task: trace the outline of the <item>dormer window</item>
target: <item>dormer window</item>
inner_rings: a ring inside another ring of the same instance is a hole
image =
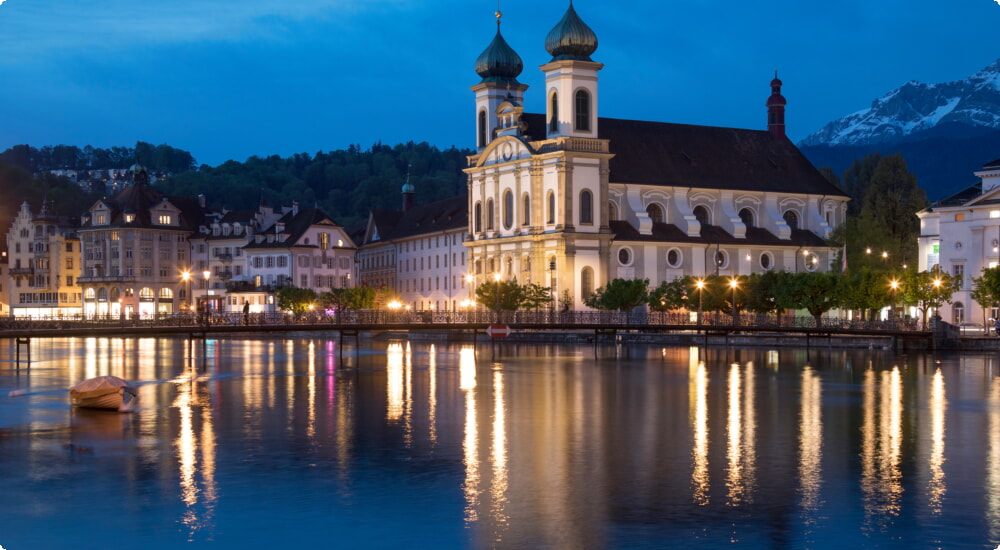
[[[135,214],[133,213],[126,213],[124,217],[125,223],[132,223],[135,219]]]
[[[171,225],[172,223],[172,216],[169,214],[162,214],[158,216],[158,223],[161,225]]]
[[[107,218],[105,214],[97,214],[95,224],[100,225],[106,225],[107,223]]]

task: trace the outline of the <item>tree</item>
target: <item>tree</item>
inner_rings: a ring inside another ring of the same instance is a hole
[[[597,290],[584,301],[585,305],[597,309],[606,310],[629,311],[648,302],[648,279],[614,279],[605,286]]]
[[[309,310],[310,306],[315,304],[317,299],[317,294],[312,289],[290,286],[286,286],[279,289],[276,294],[278,308],[292,313],[297,317]]]
[[[930,310],[936,310],[945,303],[951,303],[951,296],[959,287],[961,280],[944,273],[936,265],[934,270],[918,272],[915,268],[907,269],[903,274],[901,282],[901,294],[903,302],[914,305],[921,313],[921,327],[926,330],[926,323],[927,315]]]
[[[841,305],[847,308],[861,311],[866,319],[871,319],[873,311],[881,308],[888,304],[891,298],[888,278],[885,274],[866,268],[849,270],[841,290]]]
[[[783,291],[785,295],[778,300],[797,309],[805,309],[813,316],[816,328],[823,324],[821,316],[841,303],[841,295],[840,290],[842,278],[839,274],[823,272],[801,272],[787,275],[783,284]]]
[[[694,289],[695,283],[693,278],[689,276],[676,278],[672,281],[664,281],[648,294],[648,302],[651,310],[658,312],[674,311],[681,309],[692,309],[690,303],[689,294],[693,295],[691,291]]]
[[[982,307],[985,324],[986,311],[996,305],[1000,300],[1000,267],[985,268],[980,276],[972,279],[973,288],[972,297]]]
[[[537,310],[549,305],[553,302],[551,287],[544,287],[536,283],[532,283],[522,287],[522,307],[531,310]]]
[[[362,287],[340,288],[334,288],[321,294],[318,300],[326,307],[330,307],[339,310],[350,310],[371,309],[376,307],[377,291],[371,287],[361,286]]]
[[[770,270],[762,273],[751,274],[748,278],[745,292],[746,300],[746,308],[750,311],[763,314],[770,314],[778,312],[789,307],[783,291],[787,286],[787,279],[791,275],[787,272]]]
[[[524,295],[524,290],[514,279],[509,281],[487,281],[479,285],[476,289],[476,296],[477,302],[488,309],[514,311],[521,308]]]

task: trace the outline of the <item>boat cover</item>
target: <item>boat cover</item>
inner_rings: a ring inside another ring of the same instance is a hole
[[[81,381],[70,388],[71,396],[77,399],[86,399],[99,397],[111,393],[115,393],[122,390],[135,396],[135,389],[130,386],[125,380],[114,376],[101,376]]]

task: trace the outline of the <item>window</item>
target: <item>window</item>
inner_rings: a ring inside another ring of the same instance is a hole
[[[630,248],[621,248],[618,253],[618,260],[621,265],[626,266],[630,264],[632,260],[632,254]]]
[[[479,111],[478,120],[478,146],[481,148],[485,147],[487,143],[487,114],[485,110]]]
[[[558,101],[557,94],[553,92],[550,102],[550,110],[549,133],[552,134],[558,133],[559,129],[558,124]]]
[[[530,224],[530,195],[526,194],[523,197],[523,220],[522,225],[527,226]]]
[[[172,222],[172,216],[168,214],[162,214],[158,216],[158,223],[161,225],[170,225]]]
[[[593,204],[592,195],[589,190],[583,190],[580,194],[580,224],[593,224]]]
[[[550,224],[554,224],[555,212],[555,194],[550,191],[547,198],[547,211],[548,209],[546,223]]]
[[[133,222],[135,218],[135,214],[133,213],[126,213],[124,217],[125,224],[126,223],[131,223]]]
[[[964,264],[954,264],[952,267],[952,276],[959,281],[958,286],[960,289],[964,287]]]
[[[667,253],[666,259],[668,267],[675,268],[680,267],[682,260],[682,254],[680,250],[676,248],[671,248]]]
[[[664,218],[663,209],[657,204],[651,204],[647,206],[646,211],[653,223],[664,223]]]
[[[715,265],[720,269],[724,269],[728,267],[728,262],[729,260],[727,251],[718,250],[715,255]]]
[[[590,267],[586,267],[582,269],[580,278],[581,282],[581,297],[584,301],[593,294],[594,288],[594,278],[593,269]]]
[[[953,318],[952,320],[954,324],[959,324],[965,321],[964,314],[964,304],[960,302],[953,303]]]
[[[954,220],[957,221],[963,221],[964,219],[964,214],[955,214]]]
[[[97,216],[96,214],[96,219],[95,224],[98,225],[103,225],[107,224],[107,216],[104,214],[98,214]]]
[[[752,210],[748,208],[744,208],[739,211],[739,216],[743,224],[748,228],[755,227],[754,218],[754,214]]]
[[[325,250],[329,249],[330,237],[329,233],[319,233],[319,246],[321,250]]]
[[[799,229],[799,218],[797,213],[792,210],[788,210],[782,215],[787,225],[793,230]]]
[[[577,131],[590,131],[590,94],[585,90],[578,90],[575,96],[575,126]]]
[[[761,267],[766,270],[769,270],[773,264],[773,259],[768,251],[761,254],[759,261]]]
[[[513,194],[509,189],[503,193],[503,212],[504,228],[509,229],[513,226]]]
[[[711,220],[709,209],[702,205],[698,205],[693,209],[693,213],[696,219],[702,226],[709,225]]]
[[[493,200],[489,198],[486,203],[486,230],[494,230],[494,215]],[[421,245],[423,244],[421,240]]]

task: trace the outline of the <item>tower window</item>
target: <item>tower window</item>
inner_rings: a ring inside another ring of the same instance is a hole
[[[583,190],[580,194],[580,224],[593,224],[593,206],[592,193],[588,190]]]
[[[526,194],[523,197],[523,225],[528,226],[530,223],[530,195]]]
[[[554,224],[555,212],[555,194],[551,190],[548,194],[548,201],[547,224]]]
[[[504,228],[509,230],[512,226],[514,217],[513,212],[513,194],[509,189],[504,192],[503,199],[503,206],[504,210],[503,214],[504,218]]]
[[[557,94],[553,92],[551,99],[550,111],[549,132],[555,134],[553,133],[558,133],[559,129],[558,124],[558,101]]]
[[[650,218],[653,223],[664,223],[664,218],[663,209],[657,204],[651,204],[647,206],[646,211]]]
[[[486,203],[486,230],[494,230],[494,207],[492,199],[488,199]]]
[[[755,226],[754,221],[754,214],[752,210],[748,208],[744,208],[739,211],[739,216],[742,222],[747,228],[751,228]]]
[[[577,131],[590,131],[590,94],[585,90],[578,90],[575,96],[575,126]]]
[[[710,224],[710,214],[707,208],[703,205],[699,205],[693,209],[693,213],[698,222],[703,226]]]
[[[479,112],[478,119],[478,146],[481,148],[486,146],[487,142],[487,118],[486,111],[484,110]]]
[[[474,231],[478,233],[482,231],[482,224],[481,226],[482,218],[482,202],[476,202],[474,209]]]
[[[798,230],[799,226],[798,216],[796,212],[792,210],[788,210],[782,215],[787,225],[793,230]]]

